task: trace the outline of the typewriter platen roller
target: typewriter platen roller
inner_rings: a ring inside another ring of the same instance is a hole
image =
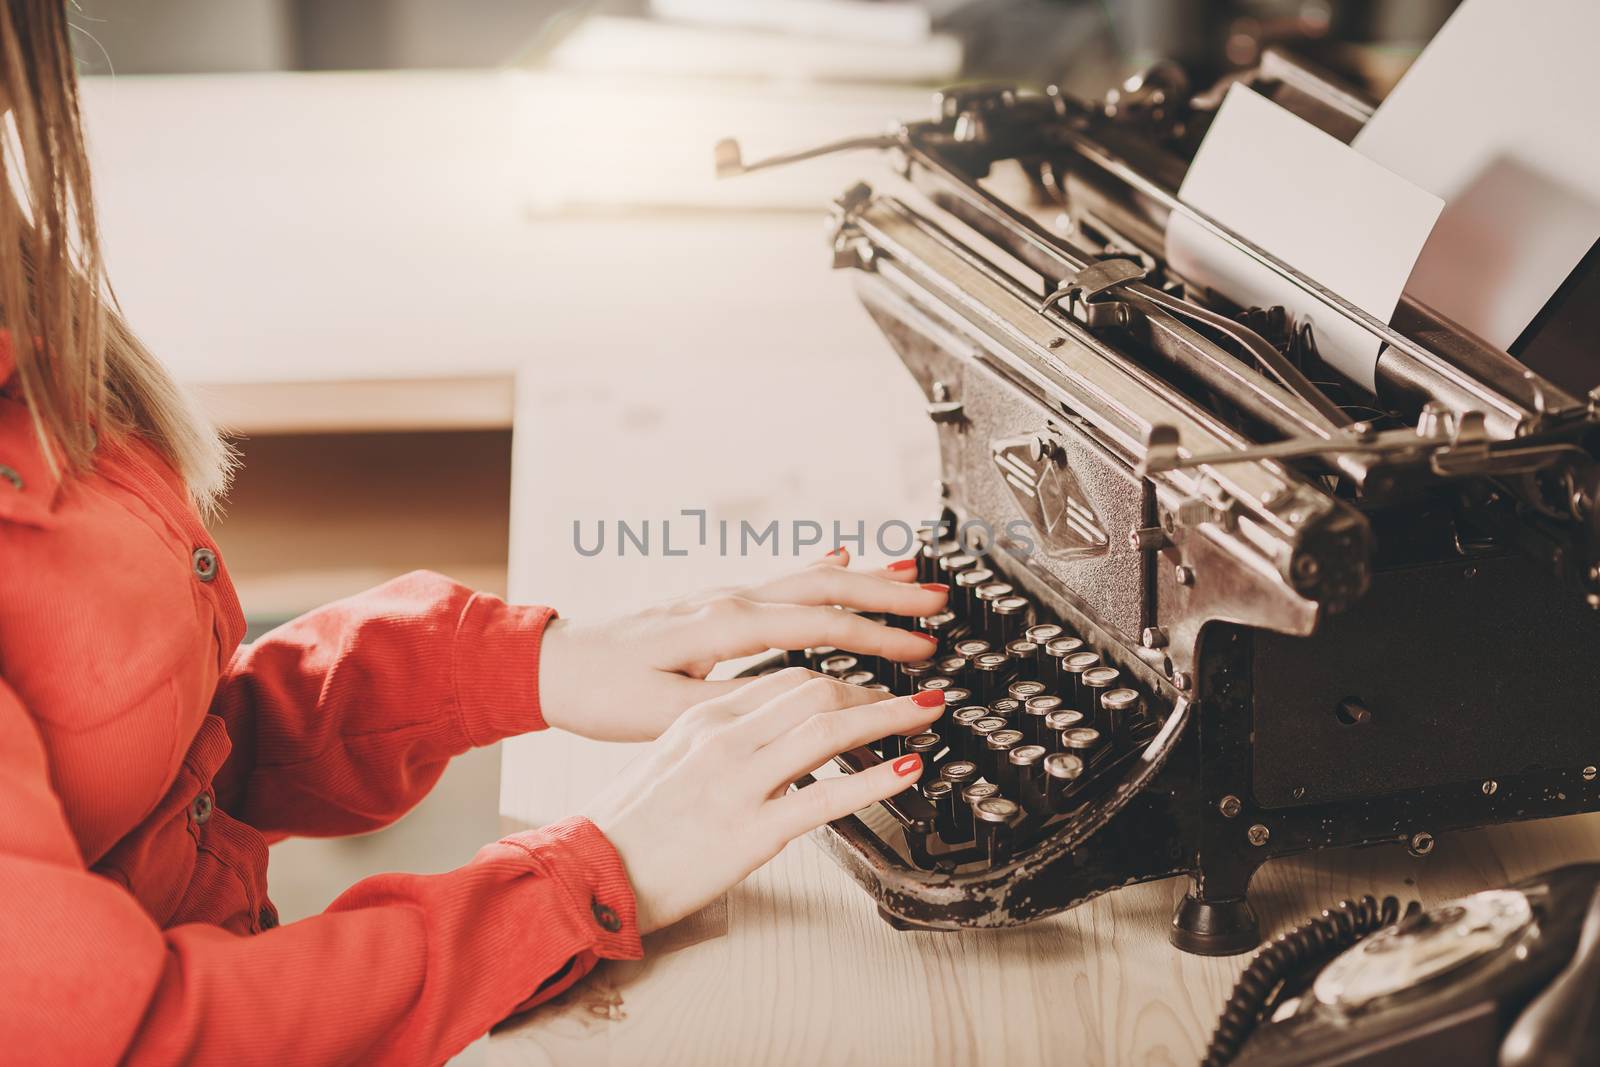
[[[1096,102],[997,87],[941,93],[932,118],[839,147],[885,149],[897,177],[880,192],[860,184],[838,199],[833,226],[834,265],[858,271],[861,299],[922,390],[941,461],[945,526],[923,545],[924,578],[952,585],[953,614],[916,622],[942,639],[933,661],[892,670],[818,652],[813,667],[904,692],[928,685],[955,691],[933,735],[905,742],[929,756],[927,780],[889,804],[906,844],[852,817],[825,831],[827,846],[896,924],[923,928],[1010,925],[1045,916],[1126,884],[1187,873],[1194,887],[1173,920],[1173,942],[1190,952],[1245,952],[1260,938],[1245,892],[1263,861],[1315,849],[1394,841],[1425,854],[1442,831],[1600,808],[1600,539],[1595,528],[1600,419],[1593,396],[1576,397],[1411,301],[1382,324],[1178,202],[1175,192],[1219,94],[1191,95],[1180,70],[1163,64]],[[1183,211],[1383,342],[1372,394],[1319,361],[1313,335],[1280,308],[1239,307],[1168,272],[1161,258],[1166,220]],[[1253,87],[1345,140],[1369,114],[1359,97],[1285,56],[1268,53]],[[723,174],[749,170],[734,145],[717,154]],[[850,754],[849,767],[895,754],[892,746]]]

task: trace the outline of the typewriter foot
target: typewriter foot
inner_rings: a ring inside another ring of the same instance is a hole
[[[877,910],[880,918],[886,922],[891,928],[900,931],[935,932],[943,932],[943,928],[925,926],[902,918],[879,906]]]
[[[1170,934],[1170,941],[1182,951],[1203,956],[1218,956],[1233,955],[1251,951],[1259,945],[1261,940],[1259,922],[1247,899],[1243,896],[1224,900],[1203,900],[1189,892],[1174,913]]]

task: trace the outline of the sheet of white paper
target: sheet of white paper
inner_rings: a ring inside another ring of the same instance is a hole
[[[1468,0],[1449,19],[1353,142],[1359,152],[1446,200],[1447,205],[1407,286],[1407,292],[1503,348],[1511,344],[1600,235],[1600,137],[1596,137],[1594,51],[1600,39],[1600,2],[1592,0]]]
[[[1185,177],[1178,198],[1381,321],[1388,321],[1443,201],[1397,176],[1244,85],[1231,86]],[[1371,389],[1380,343],[1312,297],[1176,211],[1166,233],[1166,254],[1176,272],[1243,305],[1283,305],[1298,319],[1310,319],[1322,358],[1357,382]]]

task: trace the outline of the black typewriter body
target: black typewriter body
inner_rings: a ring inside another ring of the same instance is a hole
[[[977,634],[997,650],[1032,626],[1061,626],[1134,694],[1112,709],[1039,649],[1020,651],[979,682],[970,661],[943,681],[992,711],[1014,683],[1033,682],[1103,734],[1074,784],[1048,798],[1001,760],[985,775],[1018,810],[991,803],[966,839],[965,812],[932,780],[974,751],[957,701],[947,703],[922,786],[888,803],[905,842],[851,817],[823,831],[826,846],[896,924],[920,929],[1012,925],[1050,915],[1120,886],[1182,874],[1193,882],[1171,928],[1177,946],[1206,955],[1244,952],[1261,940],[1246,890],[1264,861],[1317,849],[1399,841],[1423,855],[1444,831],[1600,809],[1600,548],[1595,511],[1600,422],[1592,397],[1575,397],[1419,306],[1404,304],[1393,325],[1365,322],[1385,342],[1371,393],[1318,364],[1313,340],[1278,308],[1238,308],[1169,274],[1160,259],[1161,233],[1185,160],[1207,116],[1170,70],[1159,69],[1095,104],[998,88],[943,93],[935,117],[881,138],[904,190],[891,196],[859,185],[840,198],[835,215],[834,266],[857,271],[860,298],[922,391],[941,460],[943,526],[922,545],[922,579],[952,584],[955,619],[913,621],[941,638],[937,661]],[[1256,86],[1341,137],[1360,126],[1360,102],[1283,57],[1269,55]],[[957,583],[962,570],[988,570],[1022,605],[1019,620]],[[1004,705],[996,716],[1051,754],[1069,751],[1063,734],[1043,737],[1023,706]],[[928,676],[875,663],[875,682],[908,693]],[[902,751],[893,740],[842,759],[848,770]],[[827,670],[828,649],[806,661]]]

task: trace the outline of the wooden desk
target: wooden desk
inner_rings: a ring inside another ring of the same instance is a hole
[[[647,940],[644,962],[606,965],[558,1001],[502,1029],[489,1042],[493,1064],[827,1064],[1183,1065],[1197,1062],[1232,980],[1247,958],[1205,959],[1180,954],[1166,942],[1166,923],[1185,886],[1177,880],[1124,889],[1052,919],[1013,930],[955,934],[896,932],[879,920],[868,900],[810,841],[799,841],[712,908]],[[1394,846],[1271,863],[1257,876],[1253,896],[1267,928],[1274,932],[1341,898],[1381,891],[1431,902],[1505,882],[1570,860],[1600,856],[1600,820],[1577,816],[1540,824],[1447,836],[1432,855],[1418,861]]]

